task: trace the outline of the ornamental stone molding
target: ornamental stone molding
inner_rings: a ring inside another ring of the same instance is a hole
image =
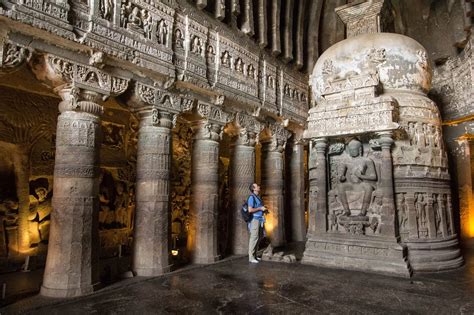
[[[71,106],[75,106],[75,101],[77,94],[80,90],[84,90],[101,94],[104,99],[110,96],[117,96],[125,92],[128,87],[129,79],[111,75],[104,71],[91,66],[78,63],[64,58],[49,54],[43,54],[31,61],[31,67],[33,71],[38,79],[55,88],[61,89],[61,86],[67,85],[73,87],[73,93],[71,93]]]

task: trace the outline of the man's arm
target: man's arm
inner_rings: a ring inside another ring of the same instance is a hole
[[[266,209],[265,206],[262,205],[261,207],[257,207],[257,208],[252,207],[250,203],[249,203],[248,207],[249,211],[249,213],[253,213],[259,211],[264,211]],[[255,197],[253,195],[251,196],[253,199],[253,204],[255,204]]]

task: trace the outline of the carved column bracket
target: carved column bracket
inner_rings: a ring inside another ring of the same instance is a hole
[[[13,43],[5,39],[0,38],[0,75],[7,74],[14,72],[20,69],[22,65],[28,61],[31,56],[31,51],[27,48],[23,46]]]

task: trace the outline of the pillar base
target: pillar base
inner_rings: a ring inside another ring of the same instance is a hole
[[[41,286],[40,293],[40,295],[49,297],[58,298],[66,298],[77,297],[87,295],[93,293],[94,289],[94,285],[89,285],[78,288],[60,289],[52,288],[44,287],[46,286]]]
[[[410,263],[413,268],[414,272],[436,272],[449,270],[458,268],[464,264],[464,261],[460,251],[458,242],[457,235],[453,235],[443,239],[424,239],[408,240],[405,242],[408,248],[409,252],[408,256]]]
[[[412,271],[407,259],[407,251],[406,247],[396,242],[395,238],[391,239],[387,239],[379,237],[353,237],[349,239],[345,236],[321,236],[310,236],[306,243],[306,247],[302,261],[303,264],[307,264],[326,267],[342,269],[372,272],[409,278],[411,277]]]
[[[150,277],[154,277],[162,275],[171,271],[172,264],[164,267],[148,268],[135,268],[133,271],[136,276]]]
[[[211,264],[216,262],[220,260],[221,258],[221,256],[219,255],[212,257],[196,257],[193,259],[193,263],[196,264]]]

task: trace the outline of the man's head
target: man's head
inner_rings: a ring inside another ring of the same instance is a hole
[[[359,140],[353,139],[348,143],[348,151],[350,156],[353,157],[357,157],[362,155],[362,144]]]
[[[256,183],[254,183],[250,185],[249,188],[252,193],[259,194],[260,190],[260,186]]]

